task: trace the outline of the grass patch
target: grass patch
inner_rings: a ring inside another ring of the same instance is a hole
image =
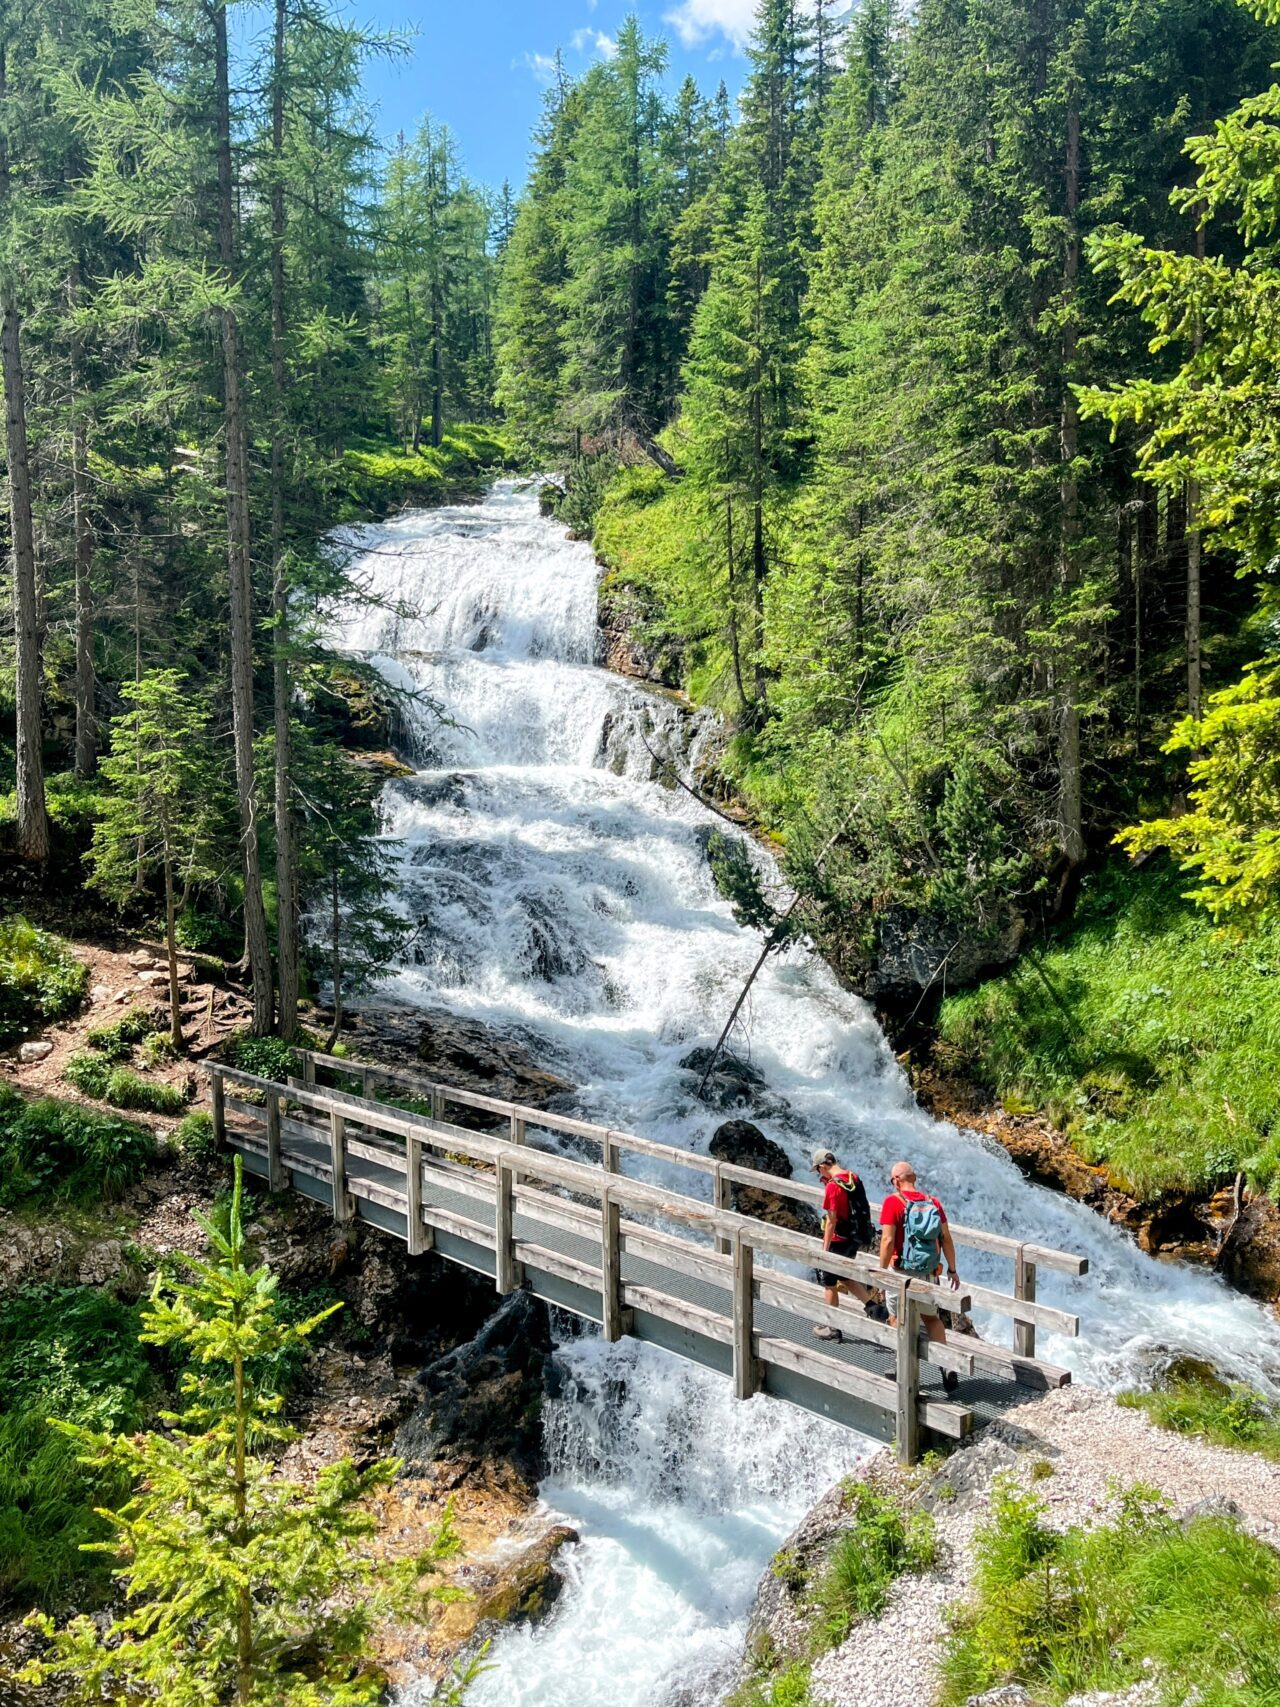
[[[112,1063],[109,1058],[78,1051],[69,1057],[63,1068],[63,1078],[84,1094],[123,1110],[150,1112],[169,1116],[181,1114],[188,1106],[187,1091],[181,1086],[145,1078],[128,1066]]]
[[[302,1064],[298,1053],[290,1044],[279,1038],[253,1036],[245,1032],[235,1034],[229,1039],[226,1053],[229,1064],[238,1069],[268,1080],[282,1081],[291,1076],[300,1076]]]
[[[772,1674],[757,1673],[745,1680],[726,1698],[726,1707],[810,1707],[810,1664],[806,1661],[794,1661]]]
[[[13,1043],[45,1024],[68,1017],[81,1006],[88,983],[88,969],[73,954],[67,944],[57,936],[33,926],[22,917],[16,916],[0,921],[0,1048]]]
[[[840,1535],[814,1588],[813,1599],[819,1614],[812,1633],[817,1652],[840,1645],[860,1618],[876,1618],[883,1612],[891,1584],[901,1574],[929,1570],[937,1556],[933,1519],[925,1512],[906,1513],[897,1499],[868,1483],[855,1483],[850,1490],[850,1522]]]
[[[453,427],[439,447],[425,445],[416,453],[390,445],[347,450],[337,475],[333,497],[343,521],[370,515],[381,515],[404,504],[435,502],[451,492],[468,489],[495,467],[513,467],[512,451],[503,436],[491,425],[466,424]]]
[[[1120,1405],[1143,1411],[1156,1425],[1178,1433],[1204,1439],[1217,1445],[1253,1451],[1271,1460],[1280,1461],[1280,1410],[1257,1391],[1244,1385],[1228,1384],[1210,1375],[1174,1375],[1152,1391],[1123,1393],[1117,1396]]]
[[[1043,1109],[1064,1129],[1090,1161],[1107,1164],[1116,1182],[1145,1197],[1171,1189],[1208,1190],[1243,1172],[1254,1186],[1270,1190],[1280,1177],[1280,923],[1238,939],[1180,896],[1185,880],[1164,863],[1135,871],[1117,863],[1086,879],[1074,920],[1053,932],[1040,953],[979,987],[944,1000],[937,1029],[967,1070],[1010,1107]]]
[[[1150,1674],[1168,1705],[1193,1700],[1210,1707],[1273,1707],[1280,1675],[1280,1555],[1227,1519],[1205,1516],[1180,1524],[1150,1489],[1134,1488],[1125,1495],[1117,1522],[1058,1533],[1043,1526],[1044,1506],[1006,1478],[995,1483],[989,1520],[976,1538],[977,1563],[973,1601],[955,1610],[943,1658],[941,1707],[953,1707],[996,1686],[1022,1683],[1037,1700],[1055,1704],[1078,1692],[1123,1689]]]
[[[52,1097],[28,1101],[11,1088],[0,1085],[0,1207],[10,1208],[33,1202],[81,1204],[110,1200],[139,1178],[154,1155],[154,1142],[149,1132],[120,1117]]]
[[[152,1033],[155,1025],[154,1011],[131,1006],[113,1023],[92,1028],[85,1034],[85,1041],[91,1049],[113,1062],[127,1059],[133,1047]]]
[[[76,1591],[78,1599],[93,1598],[108,1585],[108,1567],[78,1550],[83,1543],[104,1538],[105,1526],[93,1508],[122,1498],[127,1489],[109,1474],[92,1471],[77,1463],[74,1446],[46,1425],[50,1415],[102,1430],[130,1430],[142,1426],[158,1382],[138,1339],[139,1311],[94,1288],[40,1285],[0,1298],[0,1387],[6,1398],[0,1418],[0,1598],[48,1605]]]
[[[172,1138],[181,1154],[192,1159],[207,1160],[216,1155],[217,1147],[213,1118],[208,1112],[193,1109],[179,1123],[173,1132]]]

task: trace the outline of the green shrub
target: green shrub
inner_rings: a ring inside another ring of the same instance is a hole
[[[1157,1425],[1179,1433],[1202,1438],[1219,1445],[1252,1450],[1267,1458],[1280,1461],[1280,1410],[1260,1393],[1244,1385],[1229,1385],[1210,1376],[1175,1376],[1152,1391],[1118,1394],[1119,1404],[1144,1411]]]
[[[98,1289],[39,1285],[0,1297],[0,1390],[5,1395],[0,1417],[0,1598],[50,1603],[75,1590],[80,1600],[95,1598],[108,1584],[107,1570],[79,1549],[85,1543],[102,1539],[106,1529],[94,1508],[117,1501],[126,1491],[117,1480],[79,1464],[74,1445],[46,1425],[50,1414],[102,1430],[133,1429],[142,1425],[157,1380],[139,1342],[139,1312]]]
[[[973,1600],[954,1611],[943,1660],[941,1707],[951,1707],[997,1686],[1022,1683],[1037,1700],[1055,1703],[1079,1692],[1122,1690],[1149,1675],[1166,1703],[1197,1701],[1205,1707],[1273,1707],[1280,1678],[1280,1555],[1226,1518],[1204,1516],[1180,1524],[1152,1490],[1137,1487],[1125,1494],[1115,1523],[1058,1532],[1043,1526],[1044,1506],[1005,1477],[993,1488],[990,1518],[977,1535]]]
[[[33,926],[17,915],[0,922],[0,1048],[12,1043],[44,1024],[67,1017],[80,1007],[88,982],[88,968],[75,957],[63,939]]]
[[[143,1038],[138,1051],[139,1060],[144,1069],[153,1069],[159,1066],[173,1062],[178,1056],[169,1033],[161,1031],[151,1031]]]
[[[281,1081],[301,1074],[301,1060],[296,1050],[283,1040],[270,1037],[258,1037],[243,1032],[235,1034],[228,1042],[227,1057],[232,1066],[266,1079]]]
[[[170,1115],[180,1114],[188,1107],[188,1093],[183,1087],[165,1082],[146,1079],[126,1066],[115,1066],[110,1070],[104,1098],[114,1107]]]
[[[117,1116],[51,1097],[28,1101],[10,1087],[0,1085],[0,1207],[42,1200],[70,1203],[88,1203],[114,1198],[139,1178],[154,1155],[154,1140],[147,1131]]]
[[[937,1026],[946,1052],[1011,1108],[1040,1108],[1061,1125],[1090,1161],[1105,1163],[1118,1183],[1139,1194],[1212,1189],[1241,1171],[1262,1189],[1280,1181],[1280,926],[1257,927],[1245,940],[1215,926],[1203,911],[1181,898],[1185,880],[1163,861],[1137,871],[1115,864],[1085,878],[1074,919],[1053,931],[1041,951],[977,988],[945,998]]]
[[[813,1592],[819,1615],[812,1634],[818,1651],[843,1643],[857,1619],[877,1617],[883,1611],[891,1584],[899,1575],[930,1569],[937,1553],[932,1518],[925,1512],[905,1513],[898,1500],[868,1483],[855,1483],[851,1491],[851,1522],[839,1536]]]
[[[105,1101],[112,1068],[110,1055],[106,1057],[81,1051],[69,1055],[61,1071],[63,1079],[85,1095]]]
[[[735,1688],[726,1699],[726,1707],[810,1707],[810,1664],[806,1661],[794,1661],[775,1673],[757,1672]]]
[[[107,1060],[114,1062],[126,1059],[132,1047],[152,1033],[156,1023],[155,1010],[131,1006],[116,1020],[109,1024],[92,1028],[87,1032],[85,1040],[89,1047],[105,1056]]]
[[[199,1160],[207,1160],[216,1154],[217,1146],[213,1118],[208,1112],[193,1109],[179,1123],[172,1136],[180,1152],[185,1156]]]
[[[187,951],[220,959],[232,958],[238,955],[243,941],[243,931],[233,919],[222,914],[205,911],[194,906],[189,906],[178,913],[175,922],[175,935],[178,945]]]

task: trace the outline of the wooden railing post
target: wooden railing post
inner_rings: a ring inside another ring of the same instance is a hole
[[[717,1215],[724,1209],[724,1183],[720,1163],[717,1161],[712,1182],[712,1203]],[[718,1235],[715,1241],[715,1248],[719,1254],[728,1254],[734,1245],[728,1237]]]
[[[330,1113],[331,1158],[333,1211],[334,1221],[340,1224],[352,1219],[354,1212],[354,1201],[346,1186],[347,1161],[345,1117],[334,1108]]]
[[[910,1291],[910,1282],[904,1280],[899,1293],[897,1308],[897,1372],[896,1434],[898,1460],[905,1465],[914,1465],[919,1455],[919,1431],[918,1406],[920,1391],[920,1368],[918,1354],[918,1338],[920,1330],[919,1308]]]
[[[1035,1263],[1026,1259],[1024,1246],[1019,1245],[1015,1259],[1013,1296],[1017,1299],[1028,1302],[1034,1302],[1036,1298],[1037,1282],[1037,1271]],[[1034,1322],[1014,1321],[1014,1350],[1017,1355],[1034,1359],[1036,1350],[1036,1328]]]
[[[210,1098],[215,1142],[217,1146],[224,1147],[226,1143],[225,1092],[223,1077],[216,1067],[211,1070],[210,1079]]]
[[[446,1100],[443,1089],[439,1086],[433,1086],[431,1093],[432,1118],[438,1121],[444,1121],[446,1108]]]
[[[513,1195],[514,1169],[507,1159],[499,1157],[496,1166],[497,1196],[495,1223],[496,1241],[496,1281],[498,1291],[505,1296],[520,1284],[514,1248],[514,1202]]]
[[[601,1193],[601,1265],[602,1287],[602,1329],[605,1340],[611,1343],[620,1339],[626,1330],[621,1271],[620,1208],[607,1185]]]
[[[602,1167],[606,1173],[615,1174],[619,1172],[619,1150],[615,1134],[610,1130],[605,1132],[602,1141]]]
[[[735,1397],[747,1400],[759,1390],[759,1368],[754,1346],[754,1249],[738,1232],[732,1238],[733,1270],[733,1356]]]
[[[266,1094],[266,1114],[268,1169],[268,1186],[272,1193],[284,1190],[287,1183],[281,1150],[281,1120],[280,1097],[278,1092],[271,1091]]]
[[[302,1078],[304,1085],[311,1087],[316,1086],[316,1065],[313,1055],[309,1052],[303,1054],[302,1067]]]
[[[379,1069],[372,1065],[366,1065],[363,1070],[361,1080],[361,1095],[366,1100],[375,1100],[374,1095],[376,1081],[379,1076]]]
[[[406,1203],[408,1251],[410,1255],[418,1255],[432,1248],[434,1241],[434,1230],[425,1224],[422,1217],[422,1182],[423,1144],[420,1139],[409,1137],[406,1141]]]

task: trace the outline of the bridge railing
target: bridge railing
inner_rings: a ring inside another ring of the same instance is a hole
[[[299,1050],[305,1083],[317,1083],[319,1072],[358,1078],[364,1098],[372,1097],[380,1084],[398,1085],[430,1102],[437,1118],[444,1118],[451,1104],[507,1119],[513,1143],[527,1143],[529,1127],[586,1140],[598,1144],[606,1171],[617,1171],[622,1154],[642,1156],[709,1177],[712,1205],[718,1209],[733,1201],[732,1186],[741,1185],[820,1208],[824,1197],[820,1187],[741,1166],[570,1116],[562,1115],[451,1086],[412,1070],[338,1057],[321,1051]],[[1035,1359],[1037,1327],[1075,1337],[1079,1330],[1078,1316],[1037,1302],[1037,1278],[1040,1268],[1078,1277],[1088,1273],[1087,1257],[952,1222],[951,1231],[956,1244],[1008,1259],[1012,1266],[1010,1293],[979,1286],[965,1286],[973,1304],[1013,1319],[1013,1349],[1021,1357]],[[879,1217],[880,1203],[871,1202],[873,1220]]]
[[[337,1221],[350,1220],[360,1197],[403,1215],[410,1251],[429,1249],[438,1229],[490,1250],[500,1292],[520,1284],[525,1267],[555,1276],[600,1298],[599,1319],[611,1340],[628,1330],[631,1313],[640,1310],[731,1348],[735,1391],[744,1398],[759,1390],[765,1366],[789,1370],[893,1413],[900,1454],[915,1458],[922,1428],[959,1438],[974,1424],[971,1410],[920,1394],[920,1361],[971,1376],[975,1368],[1036,1386],[1057,1386],[1069,1378],[1018,1345],[1018,1330],[1043,1325],[1074,1334],[1079,1319],[1029,1299],[965,1285],[957,1294],[880,1269],[873,1257],[842,1258],[822,1251],[816,1239],[621,1173],[620,1158],[628,1152],[721,1171],[718,1177],[772,1191],[788,1182],[574,1119],[443,1086],[420,1075],[308,1052],[302,1078],[280,1083],[215,1063],[206,1064],[217,1137],[262,1154],[270,1187],[283,1190],[292,1171],[326,1182]],[[894,1381],[775,1333],[760,1332],[756,1306],[767,1305],[805,1323],[829,1322],[849,1337],[898,1354]],[[830,1310],[814,1286],[779,1265],[810,1264],[884,1289],[898,1325],[873,1323],[854,1310]],[[1012,1351],[953,1333],[937,1344],[921,1333],[920,1314],[969,1308],[978,1302],[1013,1317],[1015,1341]],[[724,1313],[623,1276],[623,1253],[729,1293],[733,1307]],[[316,1083],[317,1068],[356,1078],[364,1093],[381,1077],[429,1100],[430,1116]],[[529,1142],[529,1127],[596,1140],[602,1162],[583,1162]],[[528,1221],[598,1246],[599,1263],[529,1240]],[[508,1121],[506,1137],[474,1131],[443,1118],[451,1102],[499,1116]],[[491,1214],[479,1219],[432,1200],[433,1187],[451,1202],[479,1200]]]

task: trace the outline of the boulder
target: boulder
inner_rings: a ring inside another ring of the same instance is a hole
[[[147,987],[157,987],[168,984],[168,973],[166,969],[160,968],[153,969],[140,971],[137,976],[140,983]]]
[[[1007,965],[1016,959],[1026,933],[1026,921],[1014,915],[996,932],[966,936],[958,932],[955,923],[900,906],[890,906],[878,915],[875,959],[862,985],[865,996],[891,1008],[918,1003],[922,991],[941,988],[944,969],[947,989],[972,983],[985,973]]]
[[[518,1623],[536,1624],[541,1621],[559,1598],[565,1580],[554,1562],[561,1548],[580,1539],[578,1532],[568,1525],[560,1524],[553,1527],[500,1571],[492,1586],[477,1596],[477,1634],[484,1635],[484,1625]]]
[[[709,1144],[709,1154],[719,1160],[786,1179],[792,1178],[792,1166],[784,1150],[750,1121],[735,1118],[718,1127]],[[725,1197],[726,1207],[739,1213],[752,1216],[784,1229],[817,1236],[821,1231],[821,1218],[816,1208],[794,1199],[741,1183],[729,1182]]]
[[[52,1053],[54,1045],[51,1041],[43,1039],[26,1041],[20,1045],[18,1051],[18,1061],[23,1064],[33,1064],[45,1059]]]
[[[126,963],[135,970],[145,970],[153,968],[158,964],[155,956],[150,951],[139,949],[128,954]]]
[[[474,1338],[423,1369],[414,1382],[422,1400],[397,1434],[394,1453],[403,1460],[401,1476],[429,1477],[441,1488],[480,1487],[532,1495],[542,1469],[541,1409],[545,1390],[545,1369],[553,1347],[547,1306],[522,1289],[510,1295]]]
[[[680,1067],[694,1076],[701,1087],[702,1100],[709,1106],[727,1111],[736,1108],[749,1107],[759,1114],[777,1117],[786,1111],[785,1101],[770,1092],[763,1074],[757,1067],[722,1049],[712,1062],[713,1050],[710,1045],[698,1045],[680,1060]]]

